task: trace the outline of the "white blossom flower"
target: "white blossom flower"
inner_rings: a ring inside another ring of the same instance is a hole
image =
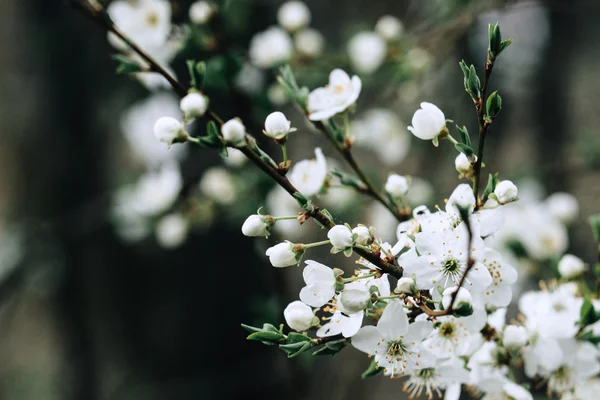
[[[248,62],[244,62],[239,71],[234,78],[233,83],[235,88],[248,95],[256,95],[262,91],[265,85],[265,78],[264,71]]]
[[[245,154],[240,150],[233,148],[228,148],[227,151],[228,155],[223,157],[223,161],[227,167],[238,168],[244,165],[248,160]]]
[[[498,183],[494,191],[494,194],[500,204],[505,204],[516,200],[518,195],[518,190],[516,186],[510,180],[505,180]]]
[[[436,323],[433,330],[422,344],[435,354],[438,359],[442,359],[454,356],[465,356],[473,352],[475,346],[479,344],[480,332],[486,323],[486,314],[484,310],[480,310],[470,316],[458,318],[450,315],[442,316],[436,318]]]
[[[196,1],[190,6],[189,13],[189,17],[191,22],[199,25],[207,23],[213,15],[215,11],[215,7],[207,1],[199,0],[201,1]]]
[[[558,270],[560,274],[563,278],[570,279],[580,276],[584,272],[586,268],[585,263],[579,258],[575,256],[570,254],[565,254],[560,260],[558,264]]]
[[[375,33],[366,31],[355,34],[349,41],[347,48],[351,63],[354,69],[360,73],[369,74],[374,72],[382,65],[385,60],[387,50],[387,46],[385,40]]]
[[[525,327],[516,325],[510,325],[505,327],[503,332],[502,343],[506,348],[513,349],[519,349],[523,347],[527,344],[528,333]]]
[[[308,25],[311,20],[311,14],[309,9],[303,1],[288,1],[280,6],[277,13],[277,20],[280,25],[289,31],[293,32]]]
[[[205,171],[199,183],[199,187],[202,194],[220,204],[229,205],[235,201],[238,193],[235,180],[231,174],[227,169],[220,167],[212,167]]]
[[[344,249],[352,246],[354,242],[353,239],[353,234],[351,230],[347,226],[343,225],[337,225],[328,231],[327,235],[330,240],[333,247],[339,249]]]
[[[404,391],[408,393],[411,398],[419,398],[423,392],[429,399],[433,399],[435,394],[442,398],[441,390],[445,390],[444,400],[458,400],[460,393],[460,385],[464,383],[468,384],[470,380],[469,372],[465,367],[464,362],[456,357],[452,357],[438,362],[436,366],[432,368],[417,369],[413,371],[407,380],[404,385]]]
[[[378,158],[385,164],[389,166],[395,165],[401,162],[406,156],[410,148],[411,135],[407,131],[404,124],[400,121],[396,114],[390,110],[383,108],[373,108],[362,114],[359,118],[352,121],[350,127],[350,131],[355,138],[355,144],[369,149],[375,152]]]
[[[276,82],[268,87],[267,92],[267,96],[269,100],[273,105],[277,106],[281,106],[285,104],[289,101],[289,96],[283,87]]]
[[[272,265],[277,268],[281,268],[299,264],[296,258],[296,253],[293,248],[294,244],[286,241],[278,244],[267,249],[266,254],[269,258]]]
[[[591,378],[582,383],[575,385],[574,389],[572,393],[564,393],[560,400],[582,400],[593,399],[600,391],[600,378]]]
[[[199,93],[188,93],[180,102],[180,107],[185,119],[187,120],[200,117],[204,115],[208,107],[208,98]]]
[[[249,216],[245,221],[242,226],[241,230],[244,235],[250,237],[254,237],[263,236],[268,237],[271,224],[269,224],[263,215],[255,214]]]
[[[107,8],[107,12],[111,19],[120,30],[135,43],[143,48],[161,46],[167,41],[171,30],[171,5],[169,1],[163,0],[145,0],[134,2],[121,0],[113,1]],[[120,50],[126,50],[128,47],[124,42],[110,33],[109,41],[114,47]]]
[[[399,198],[407,194],[409,189],[409,180],[405,177],[397,174],[393,174],[388,177],[385,186],[385,190],[393,197]]]
[[[577,385],[583,383],[600,372],[600,362],[598,361],[599,351],[594,345],[588,342],[580,341],[573,339],[568,339],[559,341],[563,356],[562,364],[553,372],[548,381],[548,387],[549,391],[559,394],[563,394]]]
[[[425,69],[429,65],[432,60],[432,57],[429,52],[421,48],[413,47],[407,52],[405,57],[408,62],[409,66],[416,71],[421,71]]]
[[[311,160],[303,160],[298,162],[293,165],[287,176],[292,185],[297,188],[299,192],[306,196],[313,196],[319,193],[323,186],[327,175],[327,169],[326,160],[320,148],[315,148],[315,154],[316,158]]]
[[[315,121],[322,121],[330,118],[337,114],[342,112],[355,103],[361,91],[362,83],[358,76],[349,77],[347,73],[340,69],[334,69],[329,76],[329,82],[327,86],[323,88],[317,88],[309,93],[307,106],[310,120]]]
[[[270,68],[286,62],[293,56],[293,45],[292,40],[286,31],[278,27],[274,26],[262,32],[256,34],[250,41],[249,56],[252,63],[256,66],[262,68]]]
[[[321,55],[325,47],[325,39],[322,34],[318,31],[314,29],[310,28],[306,28],[295,34],[294,38],[294,42],[296,50],[301,54],[308,57],[315,58]]]
[[[166,161],[170,161],[182,159],[187,153],[188,146],[174,146],[169,148],[159,141],[155,140],[152,136],[153,126],[156,120],[165,116],[179,118],[181,113],[175,97],[168,93],[154,94],[130,107],[121,117],[120,122],[120,128],[135,158],[143,162],[149,167],[155,167]]]
[[[156,138],[160,141],[169,145],[171,145],[176,142],[184,141],[188,136],[185,130],[182,122],[172,117],[160,117],[155,123],[153,129],[154,134]]]
[[[302,302],[297,300],[288,304],[288,305],[283,312],[285,320],[288,326],[296,331],[301,332],[308,330],[313,324],[315,317],[311,308]]]
[[[281,140],[285,139],[290,132],[293,132],[297,129],[291,127],[291,123],[282,112],[276,112],[272,113],[268,115],[265,121],[265,128],[263,131],[265,135],[269,137],[274,139]]]
[[[366,245],[364,246],[371,244],[372,240],[372,235],[370,229],[363,225],[361,225],[352,229],[352,234],[354,234],[357,236],[355,241],[356,243],[362,245]]]
[[[576,219],[579,212],[579,204],[576,198],[571,194],[562,192],[558,192],[551,195],[545,199],[544,204],[548,212],[560,220],[564,223],[568,224],[572,222]]]
[[[300,300],[313,307],[320,307],[329,302],[334,297],[336,280],[334,273],[332,269],[322,264],[312,260],[306,260],[306,266],[303,271],[303,278],[306,284],[307,285],[300,290]]]
[[[416,293],[417,287],[415,282],[412,278],[408,277],[403,277],[398,280],[396,289],[395,290],[396,293],[402,293],[410,295],[414,295]]]
[[[413,116],[412,121],[412,126],[408,126],[408,130],[412,132],[417,138],[424,140],[433,140],[441,134],[447,131],[446,124],[446,119],[443,112],[438,107],[431,103],[425,102],[420,103],[421,109],[417,110]]]
[[[404,375],[418,369],[433,367],[436,361],[435,356],[428,350],[423,347],[421,343],[426,336],[432,331],[432,324],[428,321],[420,321],[409,324],[408,319],[402,305],[399,301],[392,301],[386,307],[376,326],[366,326],[361,328],[357,334],[352,337],[352,345],[359,350],[375,357],[375,362],[380,368],[384,368],[384,374],[393,376]]]
[[[377,22],[375,27],[375,31],[382,37],[386,40],[391,41],[398,39],[402,35],[404,31],[404,27],[401,21],[397,18],[393,16],[389,15],[383,15]]]
[[[189,224],[186,218],[179,213],[173,213],[163,217],[158,221],[155,232],[157,241],[161,247],[169,249],[175,248],[181,245],[186,240],[189,228]]]
[[[226,141],[235,145],[241,145],[245,144],[245,139],[246,131],[245,127],[239,118],[233,118],[224,123],[221,130],[223,136]]]
[[[455,162],[455,167],[457,171],[462,176],[469,176],[472,171],[473,167],[467,157],[464,153],[461,153],[456,157]]]

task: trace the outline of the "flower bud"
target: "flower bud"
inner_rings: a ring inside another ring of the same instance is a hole
[[[296,34],[294,38],[294,44],[298,52],[303,55],[310,57],[315,58],[321,55],[325,46],[325,40],[322,34],[314,29],[306,28]]]
[[[272,265],[277,268],[282,268],[298,264],[300,260],[297,260],[297,252],[294,248],[294,244],[290,242],[284,242],[276,245],[267,249],[266,254],[269,258]]]
[[[300,332],[308,330],[313,324],[315,317],[311,308],[302,302],[297,300],[289,304],[283,311],[284,317],[288,326],[294,330]]]
[[[509,325],[504,328],[503,343],[504,347],[512,349],[519,349],[527,344],[527,333],[526,329],[522,326],[513,325]]]
[[[185,121],[186,120],[203,116],[206,111],[208,107],[208,99],[200,93],[190,93],[183,98],[180,102],[180,108],[183,113]]]
[[[334,248],[344,249],[353,246],[353,234],[351,230],[347,226],[343,225],[337,225],[330,229],[327,235],[332,244]]]
[[[395,288],[394,292],[402,294],[412,295],[416,294],[417,287],[413,278],[407,277],[403,277],[398,280],[396,290]]]
[[[210,4],[206,1],[196,1],[190,6],[189,13],[189,17],[192,23],[200,25],[208,22],[213,15],[215,10],[214,6]]]
[[[286,117],[283,113],[277,111],[272,113],[268,115],[265,121],[265,128],[263,131],[265,135],[271,138],[278,140],[282,140],[286,139],[288,134],[296,130],[295,128],[291,128],[291,123]]]
[[[245,127],[242,123],[238,118],[234,118],[224,123],[221,130],[223,136],[226,141],[235,145],[240,145],[245,144],[245,136],[246,132]]]
[[[412,132],[417,138],[424,140],[433,140],[447,131],[445,115],[438,107],[431,103],[424,102],[420,104],[421,108],[414,113],[412,120],[412,126],[408,126],[408,130]]]
[[[470,293],[467,289],[460,287],[455,286],[450,288],[445,289],[442,295],[442,304],[444,309],[448,309],[452,301],[453,294],[458,290],[453,306],[452,311],[454,315],[458,317],[471,315],[473,312],[472,302],[472,298]]]
[[[372,238],[370,230],[365,226],[356,226],[351,232],[357,236],[355,241],[357,244],[364,245],[366,246],[371,244],[372,242]]]
[[[516,186],[509,180],[505,180],[498,183],[495,188],[494,193],[497,199],[500,204],[504,204],[509,203],[516,200],[518,195],[518,190]]]
[[[161,218],[156,226],[156,232],[155,232],[157,241],[161,247],[169,249],[175,248],[181,245],[187,238],[189,225],[187,220],[181,215],[177,213],[174,213]]]
[[[401,197],[407,194],[409,189],[409,181],[406,177],[395,174],[389,176],[385,185],[385,189],[391,196],[396,198]]]
[[[172,117],[160,117],[155,123],[153,129],[156,138],[165,143],[169,145],[179,142],[183,142],[187,139],[188,135],[184,128],[184,126],[182,122]]]
[[[261,236],[268,237],[270,233],[270,227],[273,225],[269,223],[267,218],[262,215],[255,214],[248,217],[243,224],[242,228],[242,232],[245,236],[252,237],[256,237]]]
[[[560,274],[563,278],[570,279],[575,278],[581,275],[584,271],[586,267],[583,261],[579,258],[573,255],[569,254],[565,254],[560,260],[558,264],[558,270]]]
[[[278,23],[287,30],[293,32],[309,24],[311,19],[310,9],[301,1],[288,1],[281,6],[278,11],[277,16]]]
[[[371,295],[369,291],[366,286],[362,285],[362,287],[347,289],[343,291],[340,297],[341,304],[344,309],[350,313],[355,313],[359,312],[363,310],[368,306],[370,299]]]
[[[457,171],[461,176],[465,176],[467,177],[471,175],[473,171],[472,170],[472,166],[468,158],[464,153],[461,153],[456,157],[455,162],[455,167]]]
[[[397,18],[393,16],[389,15],[384,15],[376,22],[375,30],[380,36],[389,41],[395,40],[401,36],[404,30],[404,27],[401,21]]]
[[[370,74],[376,71],[383,63],[385,59],[387,51],[387,44],[381,37],[373,32],[364,31],[356,34],[349,40],[347,47],[349,58],[354,69],[359,72],[365,74]]]

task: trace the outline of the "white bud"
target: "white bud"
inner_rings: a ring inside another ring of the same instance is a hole
[[[170,249],[178,247],[184,242],[187,237],[188,229],[188,221],[180,214],[176,213],[165,216],[161,218],[156,227],[156,238],[161,247]]]
[[[156,138],[162,142],[166,143],[170,145],[177,142],[184,141],[187,137],[187,133],[182,122],[172,117],[160,117],[155,123],[153,129]]]
[[[372,240],[370,229],[365,226],[356,226],[352,231],[352,233],[357,235],[356,242],[356,243],[361,245],[365,245],[365,246],[370,244]]]
[[[242,232],[245,236],[252,237],[257,237],[262,236],[269,237],[269,231],[270,225],[266,220],[265,216],[255,214],[249,216],[245,221],[242,226]]]
[[[272,113],[268,115],[265,121],[265,127],[264,131],[263,131],[265,135],[274,139],[281,140],[287,137],[288,134],[296,130],[295,128],[291,128],[291,123],[282,112],[277,111]]]
[[[497,208],[500,204],[494,199],[490,198],[489,197],[483,206],[483,209],[492,209]]]
[[[509,203],[516,200],[518,195],[518,190],[516,186],[510,180],[505,180],[498,183],[495,188],[494,193],[497,199],[500,204],[504,204]]]
[[[314,29],[310,28],[306,28],[296,34],[294,38],[294,43],[296,48],[299,53],[310,57],[315,58],[321,55],[325,46],[325,40],[322,34]]]
[[[569,254],[565,254],[560,260],[558,264],[558,270],[560,274],[563,278],[569,279],[577,277],[581,275],[585,271],[586,267],[584,262],[579,258],[573,255]]]
[[[311,308],[302,302],[297,300],[289,304],[283,311],[284,317],[288,326],[294,330],[298,332],[302,332],[308,330],[312,325],[315,317]]]
[[[523,347],[527,344],[527,333],[526,329],[522,326],[513,325],[509,325],[504,328],[503,343],[504,347],[512,349],[519,349]]]
[[[359,72],[365,74],[370,74],[377,70],[382,64],[384,62],[387,50],[387,44],[380,36],[372,32],[365,31],[355,34],[348,43],[347,48],[350,60],[353,67]]]
[[[180,102],[180,108],[183,113],[186,120],[203,116],[206,111],[208,107],[208,99],[204,96],[198,93],[190,93],[183,98]]]
[[[568,193],[560,192],[550,195],[544,202],[550,214],[551,214],[567,224],[572,222],[576,219],[579,212],[579,204],[576,198]]]
[[[334,248],[344,249],[352,246],[353,242],[352,236],[352,232],[349,228],[344,225],[337,225],[330,229],[327,235],[330,240]]]
[[[197,24],[203,24],[209,21],[213,15],[215,11],[215,7],[206,1],[196,1],[190,6],[189,13],[189,17],[192,23]]]
[[[272,265],[277,268],[281,268],[299,264],[296,258],[296,254],[293,248],[293,243],[288,242],[284,242],[276,245],[267,249],[266,254],[269,258]]]
[[[289,31],[295,31],[309,24],[311,19],[311,13],[307,6],[302,1],[288,1],[279,8],[277,15],[278,23],[283,27]]]
[[[356,313],[361,311],[365,309],[369,303],[371,295],[368,290],[366,286],[362,285],[362,287],[353,288],[344,290],[341,295],[340,300],[343,308],[350,313]]]
[[[458,290],[454,304],[452,309],[455,315],[460,316],[467,316],[473,314],[472,301],[472,297],[470,293],[467,289],[461,287],[456,286],[445,289],[442,295],[442,304],[444,309],[448,309],[452,300],[453,294]]]
[[[472,166],[467,157],[464,153],[461,153],[456,157],[455,162],[455,167],[457,171],[461,174],[466,175],[472,168]]]
[[[283,105],[289,101],[289,97],[286,91],[277,83],[273,83],[267,90],[267,96],[270,102],[277,106]]]
[[[385,15],[380,18],[376,24],[375,29],[376,32],[385,39],[389,41],[395,40],[401,36],[404,30],[404,27],[401,21],[397,18],[393,16],[389,15]]]
[[[246,132],[245,127],[242,123],[239,118],[234,118],[224,123],[221,129],[222,134],[225,140],[230,143],[237,145],[245,144],[245,136]]]
[[[385,185],[385,189],[391,196],[396,197],[401,197],[407,194],[409,189],[409,181],[406,177],[395,174],[389,176]]]
[[[398,280],[397,285],[395,292],[398,293],[402,293],[410,295],[414,295],[416,291],[416,285],[413,279],[409,277],[403,277]]]
[[[447,131],[446,124],[446,119],[444,114],[438,107],[431,103],[425,102],[420,103],[421,109],[417,110],[413,116],[412,121],[412,126],[408,126],[408,130],[412,132],[417,138],[424,140],[433,140],[442,133]]]

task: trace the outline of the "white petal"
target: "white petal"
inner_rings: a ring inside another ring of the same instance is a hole
[[[433,330],[432,322],[426,320],[424,321],[418,321],[413,323],[409,325],[407,334],[405,335],[404,340],[408,342],[413,342],[419,343],[425,339]]]
[[[378,322],[377,326],[382,335],[388,340],[398,340],[408,332],[408,319],[402,305],[399,301],[391,301],[385,309],[382,316]]]
[[[362,328],[352,337],[351,342],[354,347],[359,350],[371,355],[375,354],[375,351],[378,347],[380,342],[382,341],[383,337],[377,328],[373,326],[366,326]]]
[[[304,280],[307,285],[319,283],[335,285],[335,279],[334,274],[332,269],[320,263],[311,260],[307,260],[306,263],[307,264],[303,271],[303,276]]]
[[[329,302],[335,294],[335,291],[333,286],[325,284],[311,284],[313,285],[308,285],[302,288],[299,295],[300,300],[306,304],[315,307],[320,307]]]

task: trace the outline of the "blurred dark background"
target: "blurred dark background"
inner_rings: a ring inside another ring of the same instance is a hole
[[[284,322],[280,310],[295,297],[299,286],[292,272],[272,269],[255,251],[254,241],[240,235],[239,225],[215,224],[208,232],[193,235],[176,251],[165,251],[153,246],[128,246],[119,241],[105,217],[121,163],[116,135],[119,113],[143,92],[134,81],[114,74],[113,52],[103,32],[58,1],[36,0],[3,0],[0,18],[0,155],[0,208],[4,242],[20,236],[23,250],[16,267],[4,272],[0,284],[0,399],[149,400],[167,399],[308,398],[359,399],[397,393],[400,384],[383,379],[362,382],[358,377],[368,364],[366,358],[348,351],[333,359],[287,359],[283,353],[246,340],[239,323]],[[328,47],[343,43],[347,26],[372,26],[381,14],[395,14],[424,39],[423,45],[435,59],[433,69],[421,78],[422,96],[428,96],[451,116],[471,118],[470,101],[463,91],[458,61],[462,58],[481,65],[485,52],[477,44],[477,34],[486,33],[487,23],[507,19],[502,31],[515,38],[515,50],[532,59],[500,63],[493,84],[501,89],[506,105],[488,143],[489,165],[515,176],[537,176],[548,191],[569,191],[581,201],[581,215],[572,232],[570,250],[593,261],[594,249],[584,217],[598,211],[600,151],[597,66],[600,59],[600,5],[595,1],[442,2],[449,11],[440,17],[447,31],[431,34],[441,27],[427,13],[444,12],[440,1],[309,0],[314,26],[328,37]],[[447,193],[457,184],[450,153],[435,162],[417,143],[413,160],[405,165],[412,174],[425,176]],[[248,36],[274,23],[279,1],[237,0],[249,6]],[[249,100],[221,100],[220,107],[249,120],[253,116]],[[198,174],[215,160],[199,156],[185,163],[188,175]],[[415,106],[398,111],[408,122]],[[377,95],[371,94],[365,101],[378,102]],[[172,1],[182,9],[190,2]]]

